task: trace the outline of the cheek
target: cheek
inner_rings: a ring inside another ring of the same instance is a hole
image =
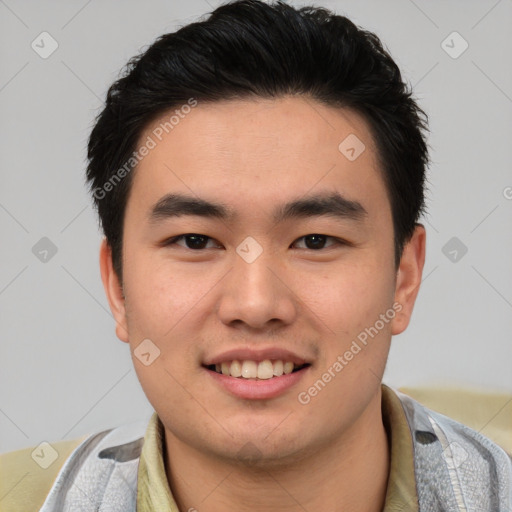
[[[394,289],[389,278],[381,277],[388,274],[372,265],[350,265],[350,268],[341,265],[336,268],[333,267],[329,273],[314,278],[303,275],[297,285],[303,300],[323,321],[326,326],[336,333],[344,336],[349,335],[368,326],[368,322],[374,323],[378,319],[380,314],[385,312],[392,303],[394,295]]]
[[[199,278],[197,270],[192,275],[182,268],[173,268],[170,264],[160,261],[151,261],[151,257],[147,259],[140,258],[125,275],[126,287],[126,296],[130,298],[128,313],[130,317],[132,328],[148,337],[165,338],[172,334],[174,330],[187,316],[192,310],[196,314],[200,311],[202,298],[211,286],[207,277]]]

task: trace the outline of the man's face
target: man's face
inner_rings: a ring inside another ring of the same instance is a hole
[[[140,139],[143,144],[150,135],[157,143],[136,169],[124,219],[123,274],[125,299],[114,306],[119,337],[130,344],[137,375],[147,396],[165,426],[168,441],[176,440],[211,456],[235,459],[248,450],[265,460],[284,460],[312,453],[357,430],[380,405],[380,385],[392,335],[404,330],[415,298],[400,292],[396,277],[392,216],[386,188],[377,163],[376,150],[365,121],[352,111],[332,108],[303,97],[199,104],[159,141],[153,131],[169,114],[152,124]],[[264,360],[261,376],[280,372],[280,362],[308,363],[303,369],[285,375],[259,379],[228,376],[215,372],[215,362],[237,373],[236,359],[247,376]],[[228,216],[207,215],[212,209],[176,209],[177,203],[161,201],[170,193],[223,206]],[[171,238],[189,234],[200,235],[183,237],[168,245]],[[288,209],[284,206],[296,202],[307,202]]]

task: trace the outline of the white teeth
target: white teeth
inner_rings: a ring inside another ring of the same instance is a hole
[[[273,366],[271,361],[269,360],[264,360],[258,364],[257,375],[258,379],[269,379],[273,377]]]
[[[241,361],[235,360],[231,362],[230,372],[231,376],[236,377],[241,377],[242,375],[242,366],[240,362]]]
[[[283,362],[280,360],[276,361],[275,360],[273,367],[273,372],[274,376],[281,376],[283,373]]]
[[[294,366],[293,362],[285,362],[283,368],[284,375],[285,374],[287,374],[292,373]]]
[[[242,377],[249,379],[250,378],[256,378],[257,376],[257,363],[253,361],[243,361],[242,366]]]
[[[227,376],[238,377],[249,379],[258,379],[265,380],[291,373],[299,365],[294,365],[294,362],[278,360],[272,361],[268,359],[260,362],[249,360],[242,361],[238,360],[228,361],[215,364],[215,371]]]

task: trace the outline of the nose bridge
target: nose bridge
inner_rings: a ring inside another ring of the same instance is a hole
[[[223,322],[228,323],[236,321],[241,321],[253,327],[261,327],[271,320],[279,320],[285,323],[291,322],[295,314],[295,308],[292,291],[282,283],[287,281],[284,276],[278,278],[280,266],[273,260],[270,251],[264,250],[262,246],[257,247],[250,239],[246,245],[240,244],[234,259],[232,271],[228,274],[228,283],[222,295],[219,310],[219,314]]]

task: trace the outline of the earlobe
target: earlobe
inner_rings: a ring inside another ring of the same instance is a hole
[[[116,322],[116,335],[122,341],[129,342],[126,318],[125,297],[117,275],[113,267],[112,256],[112,252],[105,237],[101,243],[100,252],[100,268],[101,276],[104,288],[109,304],[112,313]]]
[[[395,302],[401,305],[401,310],[394,318],[392,324],[392,335],[397,335],[404,331],[407,327],[411,317],[415,302],[421,283],[423,270],[425,259],[426,235],[425,229],[423,225],[417,224],[414,232],[411,238],[404,248],[397,273],[395,293]]]

